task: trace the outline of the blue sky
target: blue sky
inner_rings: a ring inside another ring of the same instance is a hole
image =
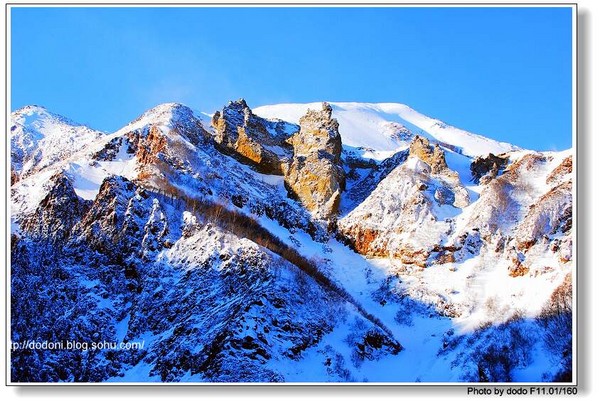
[[[571,8],[142,8],[11,8],[11,109],[34,103],[89,126],[106,131],[114,131],[158,103],[176,101],[211,114],[231,100],[244,97],[251,107],[274,103],[324,101],[399,102],[460,128],[531,149],[560,150],[571,147],[572,79]]]

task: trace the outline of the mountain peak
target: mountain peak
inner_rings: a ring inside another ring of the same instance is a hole
[[[93,130],[88,127],[49,111],[44,107],[36,105],[30,105],[21,108],[11,113],[11,170],[14,177],[23,176],[52,164],[60,160],[64,160],[96,139],[102,136],[102,132]]]
[[[170,129],[177,125],[187,125],[191,122],[198,120],[193,111],[189,107],[179,103],[171,102],[160,104],[146,111],[137,118],[121,129],[117,132],[126,131],[132,131],[153,125],[162,126]]]
[[[59,114],[49,111],[46,107],[38,105],[27,105],[20,108],[11,113],[11,119],[13,123],[13,127],[10,131],[14,132],[16,128],[15,125],[39,127],[43,125],[47,122],[51,122],[53,124],[60,124],[75,127],[80,127],[85,125],[78,123]]]
[[[248,108],[248,107],[247,103],[244,98],[240,98],[234,101],[229,101],[226,107],[232,108],[231,107],[243,108],[241,109]]]
[[[27,105],[20,108],[14,111],[13,113],[16,114],[36,113],[40,113],[47,112],[49,111],[43,106],[37,105],[33,104],[35,105]]]
[[[194,116],[194,112],[188,107],[180,103],[170,102],[166,103],[160,104],[154,107],[142,114],[142,118],[145,117],[150,117],[160,119],[170,119],[171,122],[176,121],[182,119],[191,118]]]

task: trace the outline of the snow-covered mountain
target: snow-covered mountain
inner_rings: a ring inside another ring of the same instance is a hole
[[[43,107],[35,106],[26,106],[16,111],[11,114],[11,176],[14,181],[20,176],[25,176],[42,169],[65,158],[99,138],[104,134],[96,131],[56,114],[50,112]]]
[[[400,104],[330,103],[272,105],[252,109],[239,99],[207,118],[178,103],[159,105],[112,134],[98,132],[32,105],[11,114],[11,380],[15,382],[101,381],[328,382],[370,381],[381,382],[571,381],[572,373],[571,317],[572,257],[572,152],[532,152],[451,127]],[[55,349],[32,346],[52,342]],[[67,347],[74,342],[88,350]]]

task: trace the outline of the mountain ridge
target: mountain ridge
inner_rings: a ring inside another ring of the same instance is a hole
[[[360,131],[351,133],[351,137],[347,144],[353,146],[364,146],[369,144],[360,141],[358,137],[368,131],[378,131],[391,141],[380,142],[375,146],[376,150],[394,150],[393,146],[403,146],[402,141],[395,141],[391,138],[394,133],[403,132],[402,128],[407,128],[415,134],[420,134],[439,142],[455,146],[459,148],[464,147],[463,152],[470,157],[519,150],[519,147],[503,142],[497,141],[450,126],[437,119],[428,117],[401,103],[368,103],[346,102],[328,102],[334,108],[334,116],[340,120],[341,129],[343,132],[345,124],[359,126]],[[255,112],[266,117],[278,115],[292,122],[296,122],[306,109],[316,109],[320,103],[288,103],[256,107]],[[350,113],[360,114],[360,118],[368,122],[361,128]],[[392,122],[399,123],[401,127],[394,127],[386,124]]]

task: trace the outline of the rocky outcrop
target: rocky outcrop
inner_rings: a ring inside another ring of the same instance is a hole
[[[431,167],[432,173],[437,174],[442,172],[448,169],[443,151],[439,145],[431,146],[429,142],[426,138],[416,135],[410,145],[410,155],[419,158]]]
[[[253,114],[243,98],[234,102],[230,102],[221,112],[217,111],[212,117],[211,124],[215,130],[214,140],[219,149],[235,157],[240,161],[255,167],[258,171],[269,174],[283,174],[284,170],[283,166],[289,159],[291,155],[291,148],[285,141],[289,136],[286,125],[283,121],[274,122],[263,119]]]
[[[136,185],[122,176],[108,176],[100,186],[99,192],[89,210],[81,220],[74,228],[74,237],[77,243],[84,242],[88,244],[91,249],[104,253],[114,253],[116,257],[120,253],[115,250],[123,251],[130,248],[125,240],[125,236],[137,237],[139,229],[125,226],[130,219],[132,213],[128,213],[131,200],[136,192]]]
[[[400,152],[380,164],[379,168],[368,175],[365,182],[356,184],[350,192],[359,199],[361,192],[367,192],[367,197],[338,222],[339,235],[360,254],[377,257],[393,257],[403,264],[425,267],[433,251],[441,258],[450,260],[451,256],[445,257],[446,251],[438,246],[452,230],[452,222],[448,217],[470,204],[468,191],[461,183],[458,174],[447,166],[443,149],[438,145],[432,146],[426,138],[416,136],[408,149]]]
[[[470,202],[468,192],[461,182],[457,172],[450,169],[446,163],[444,151],[438,143],[432,146],[426,138],[417,135],[410,144],[409,155],[416,158],[424,163],[424,170],[428,176],[436,179],[440,182],[433,185],[434,191],[434,198],[439,205],[451,205],[460,208],[468,206]],[[422,191],[432,186],[425,183],[418,183]]]
[[[63,241],[68,238],[74,225],[78,222],[91,206],[91,202],[79,198],[75,192],[72,184],[64,173],[60,172],[51,177],[52,186],[48,193],[43,199],[33,214],[24,219],[21,225],[22,229],[26,232],[33,238],[53,243],[57,243]]]
[[[554,184],[558,183],[563,180],[565,176],[572,173],[572,156],[568,156],[549,174],[546,180],[546,184],[554,185]]]
[[[507,165],[509,160],[507,155],[500,155],[498,156],[490,153],[489,155],[485,157],[479,156],[473,161],[470,167],[473,182],[480,184],[486,184],[491,180],[497,177],[502,169],[504,169]]]
[[[428,164],[418,159],[411,157],[387,175],[363,202],[338,222],[338,230],[342,237],[359,253],[377,257],[393,257],[407,264],[424,266],[428,256],[428,249],[439,241],[441,236],[449,229],[449,224],[435,214],[435,191],[440,188],[439,181],[431,178],[431,170]],[[428,230],[421,229],[426,223]]]
[[[314,213],[317,218],[331,221],[337,215],[341,194],[345,186],[345,174],[341,164],[342,141],[338,129],[338,121],[332,118],[332,109],[329,104],[323,103],[321,111],[309,110],[300,120],[300,131],[290,138],[289,142],[293,147],[293,159],[285,175],[285,184],[292,196],[300,200],[307,209]]]
[[[159,161],[158,156],[160,152],[164,152],[167,146],[167,140],[165,136],[157,126],[150,127],[148,135],[142,139],[137,147],[136,156],[139,162],[143,165],[155,163]]]

